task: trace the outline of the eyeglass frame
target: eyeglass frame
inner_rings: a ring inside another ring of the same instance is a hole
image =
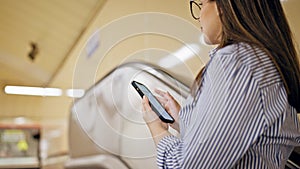
[[[193,11],[193,5],[196,5],[199,9],[200,12],[202,8],[201,5],[202,7],[202,3],[200,3],[202,2],[198,3],[193,0],[190,0],[190,11],[192,16],[195,20],[199,20],[200,19],[200,15],[199,17],[196,17]]]

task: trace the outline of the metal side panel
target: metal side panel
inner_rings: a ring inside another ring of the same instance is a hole
[[[88,90],[84,96],[75,102],[71,109],[70,126],[70,134],[69,141],[71,158],[83,158],[98,154],[112,154],[119,157],[123,161],[128,164],[130,168],[143,168],[146,164],[148,168],[156,168],[155,155],[155,147],[149,131],[142,117],[141,110],[142,110],[141,99],[139,95],[131,85],[131,81],[135,80],[145,84],[152,92],[156,88],[170,92],[179,103],[183,103],[189,92],[189,88],[166,73],[150,65],[138,63],[128,63],[118,67],[111,72]]]

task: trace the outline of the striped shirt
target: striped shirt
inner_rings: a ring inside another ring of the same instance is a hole
[[[277,70],[272,62],[265,52],[244,43],[230,45],[219,50],[213,49],[210,54],[210,60],[204,72],[201,85],[195,97],[188,96],[185,106],[179,111],[180,119],[180,138],[173,136],[166,136],[159,143],[157,149],[157,163],[159,168],[214,169],[238,168],[243,169],[267,169],[284,168],[287,160],[294,147],[300,145],[300,134],[299,123],[296,110],[288,104],[287,94],[280,76]]]

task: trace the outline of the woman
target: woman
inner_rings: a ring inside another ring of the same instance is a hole
[[[210,60],[204,69],[196,79],[191,91],[191,95],[187,100],[185,106],[181,108],[177,102],[166,92],[158,91],[160,102],[175,119],[175,123],[170,125],[181,133],[179,138],[172,135],[168,132],[168,125],[161,122],[155,115],[148,103],[148,99],[144,96],[143,103],[144,118],[157,145],[157,163],[160,168],[197,168],[206,169],[211,168],[215,169],[220,168],[256,168],[284,168],[288,157],[295,146],[300,146],[300,132],[297,114],[300,110],[300,68],[290,29],[279,0],[200,0],[200,2],[190,1],[192,16],[200,22],[205,42],[212,45],[219,45],[210,54]]]

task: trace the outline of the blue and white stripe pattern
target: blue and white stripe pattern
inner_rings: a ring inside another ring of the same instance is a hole
[[[277,70],[272,62],[265,52],[244,43],[230,45],[218,50],[213,50],[210,54],[211,58],[203,74],[203,78],[201,86],[196,95],[195,100],[190,96],[187,100],[187,102],[180,112],[180,138],[173,136],[168,136],[162,139],[158,145],[157,150],[157,161],[159,168],[212,169],[241,168],[239,169],[267,169],[284,168],[286,161],[294,146],[300,146],[300,130],[296,110],[288,104],[286,91],[280,76]]]

